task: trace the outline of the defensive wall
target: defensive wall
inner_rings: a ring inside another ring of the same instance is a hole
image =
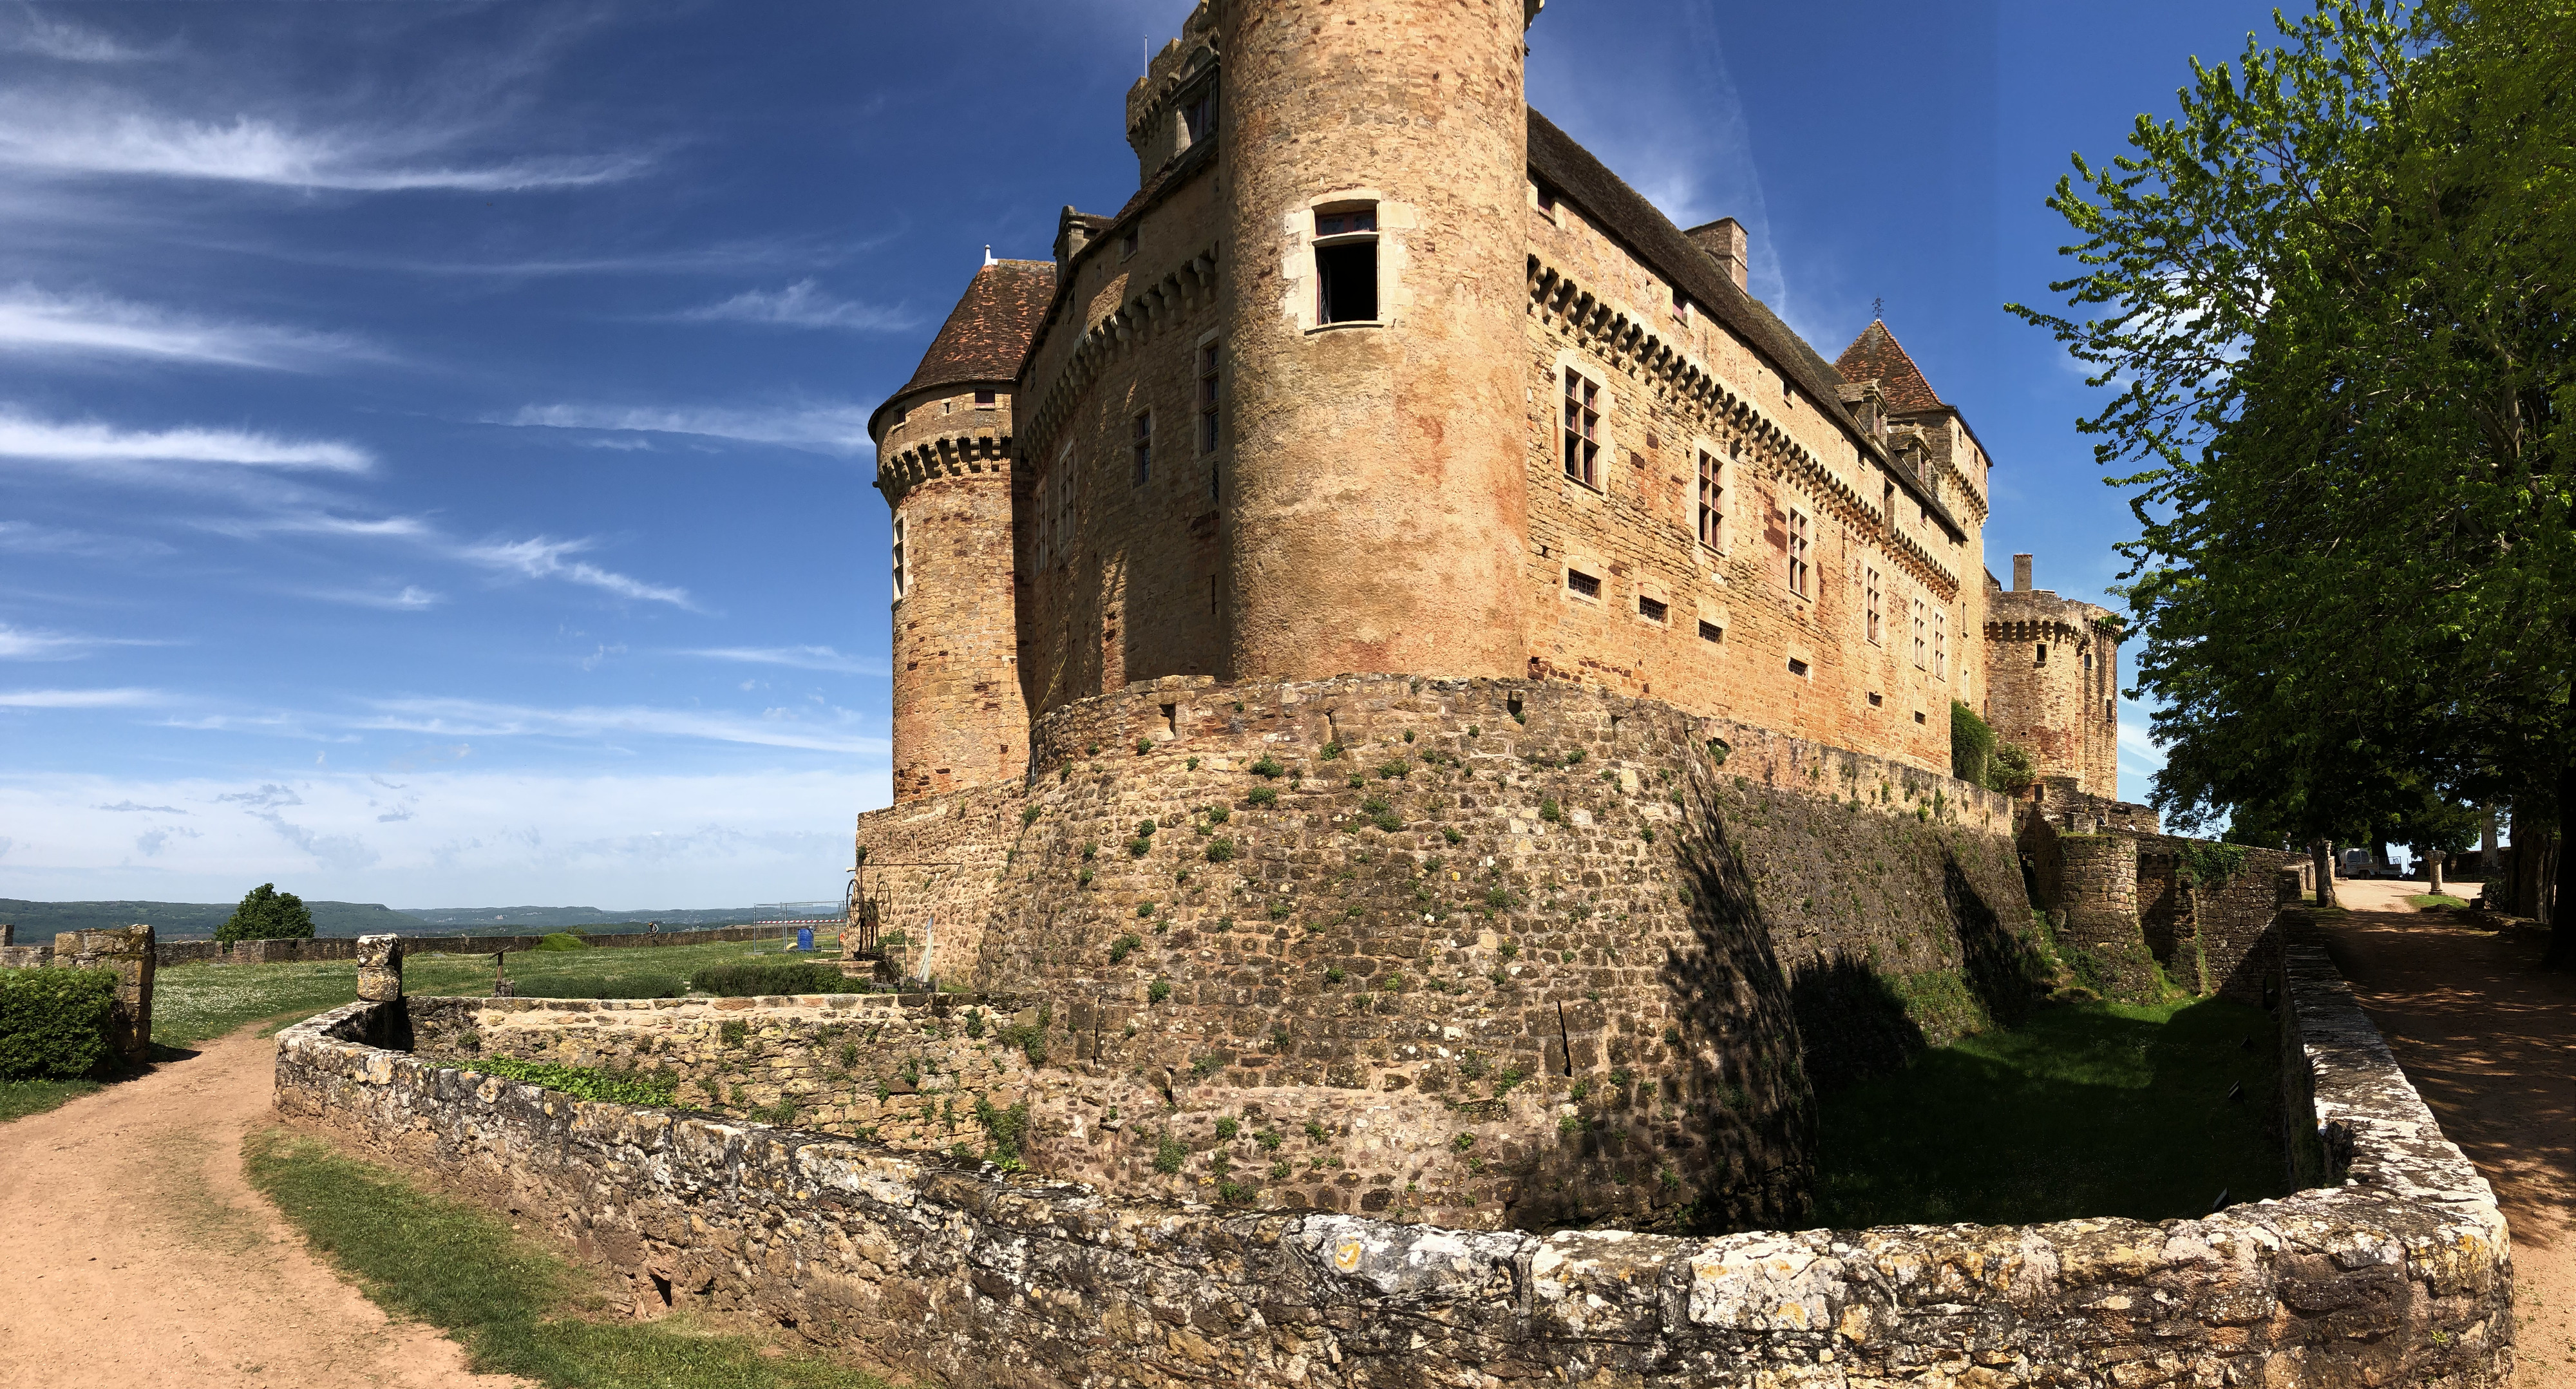
[[[160,942],[156,948],[157,963],[163,966],[200,963],[237,964],[325,961],[358,958],[360,937],[320,937],[305,939],[225,942],[198,940]],[[646,948],[774,939],[781,934],[779,927],[748,925],[664,932],[571,933],[593,948]],[[409,953],[480,954],[512,953],[540,948],[548,933],[497,935],[427,935],[398,937]]]
[[[727,1017],[758,1034],[823,1018],[918,1029],[958,1020],[934,999],[783,998],[695,1003],[372,999],[324,1014],[281,1033],[275,1097],[286,1117],[335,1131],[521,1217],[626,1282],[637,1315],[681,1307],[767,1322],[875,1357],[898,1373],[963,1385],[1352,1386],[1583,1381],[1643,1385],[2317,1385],[2504,1386],[2512,1376],[2510,1243],[2487,1184],[2442,1133],[2319,948],[2293,946],[2276,985],[2289,1156],[2307,1189],[2186,1220],[2085,1219],[2022,1227],[1920,1226],[1678,1237],[1605,1230],[1465,1230],[1292,1209],[1245,1211],[1023,1176],[916,1147],[660,1109],[583,1101],[393,1049],[470,1021],[487,1036],[551,1024],[575,1052],[635,1017]]]

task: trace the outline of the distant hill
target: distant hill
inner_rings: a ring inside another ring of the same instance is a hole
[[[116,901],[46,902],[0,898],[0,921],[15,923],[21,944],[48,944],[58,932],[115,927],[141,923],[153,925],[159,939],[210,938],[235,909],[237,903],[184,903],[128,900]],[[317,935],[352,936],[383,933],[420,933],[418,920],[382,905],[308,900],[305,904],[315,919]]]
[[[584,907],[517,907],[396,910],[383,905],[306,900],[320,937],[344,937],[388,933],[412,935],[503,934],[534,931],[643,929],[646,923],[658,921],[666,929],[749,923],[757,918],[753,908],[610,911]],[[20,944],[48,944],[56,933],[145,923],[155,926],[157,938],[168,940],[212,937],[237,904],[136,901],[46,902],[0,898],[0,922],[15,923]]]

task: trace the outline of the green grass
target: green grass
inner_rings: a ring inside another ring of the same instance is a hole
[[[2261,1010],[2215,999],[2146,1006],[2083,1004],[2046,1009],[2016,1029],[1979,1034],[1927,1052],[1905,1071],[1821,1097],[1817,1221],[1834,1228],[1946,1223],[2017,1224],[2091,1216],[2124,1216],[2145,1220],[2204,1215],[2223,1189],[2230,1204],[2285,1194],[2288,1184],[2278,1143],[2267,1131],[2277,1100],[2278,1055],[2272,1020]],[[2242,1084],[2242,1099],[2230,1102],[2230,1087]]]
[[[2469,904],[2467,900],[2447,894],[2434,894],[2429,893],[2410,896],[2404,900],[2417,909],[2447,908],[2466,909]]]
[[[884,1389],[883,1380],[819,1360],[771,1354],[750,1338],[712,1333],[683,1316],[637,1323],[606,1307],[579,1271],[483,1208],[423,1191],[390,1170],[348,1158],[322,1142],[272,1129],[250,1135],[244,1147],[248,1175],[320,1254],[335,1262],[391,1315],[427,1323],[448,1333],[465,1348],[476,1372],[517,1374],[554,1389],[629,1389]]]
[[[100,1082],[89,1080],[25,1080],[0,1083],[0,1123],[47,1111],[81,1095],[91,1093],[101,1088]]]

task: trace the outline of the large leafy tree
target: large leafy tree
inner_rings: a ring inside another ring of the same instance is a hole
[[[309,939],[315,935],[315,922],[298,895],[276,890],[273,884],[262,884],[245,895],[235,911],[218,930],[216,938],[219,942],[277,939]]]
[[[2163,701],[2154,729],[2171,751],[2152,798],[2186,828],[2239,812],[2298,837],[2356,837],[2438,796],[2576,812],[2576,717],[2569,676],[2576,649],[2576,382],[2568,367],[2576,307],[2576,88],[2576,0],[2439,0],[2411,10],[2374,0],[2324,0],[2307,19],[2277,19],[2278,43],[2250,42],[2237,68],[2193,66],[2175,121],[2138,120],[2124,155],[2061,181],[2051,201],[2082,237],[2064,315],[2012,307],[2055,333],[2114,396],[2085,426],[2140,521],[2126,592],[2144,639],[2136,667],[2140,688]],[[2576,966],[2576,923],[2560,910],[2552,962]],[[2576,856],[2562,855],[2560,901],[2575,901]]]

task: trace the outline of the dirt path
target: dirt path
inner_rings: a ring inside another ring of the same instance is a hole
[[[270,1116],[274,1043],[253,1028],[207,1046],[203,1053],[37,1116],[0,1125],[0,1170],[11,1177],[0,1203],[8,1253],[0,1271],[13,1295],[0,1311],[0,1385],[8,1389],[161,1389],[165,1386],[393,1386],[399,1389],[508,1389],[517,1379],[468,1374],[459,1347],[425,1326],[392,1324],[378,1308],[313,1257],[243,1178],[240,1152],[243,1135]]]
[[[2448,913],[2417,914],[2403,907],[2402,896],[2424,891],[2422,884],[2338,883],[2349,917],[2325,931],[2327,947],[2441,1124],[2494,1185],[2512,1234],[2516,1275],[2518,1387],[2576,1385],[2576,1169],[2576,976],[2538,972],[2543,941],[2536,933],[2494,933],[2454,923]]]

